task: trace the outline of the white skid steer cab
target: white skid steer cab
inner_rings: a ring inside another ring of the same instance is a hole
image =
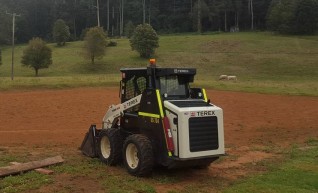
[[[108,110],[103,119],[101,129],[97,129],[95,125],[91,125],[89,130],[84,139],[80,149],[86,155],[92,157],[98,157],[103,162],[109,165],[117,165],[123,162],[129,173],[136,176],[146,176],[151,174],[152,170],[155,165],[161,165],[169,168],[197,166],[202,167],[208,166],[212,162],[216,160],[221,156],[225,154],[224,145],[223,112],[221,108],[211,104],[207,97],[204,89],[198,88],[190,88],[189,83],[193,82],[196,73],[196,69],[190,68],[160,68],[155,66],[155,60],[151,58],[150,65],[146,68],[124,68],[120,70],[122,74],[122,79],[120,83],[120,95],[121,103],[117,105],[111,105]]]

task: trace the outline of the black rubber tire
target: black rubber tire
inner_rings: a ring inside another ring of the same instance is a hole
[[[123,140],[119,128],[112,128],[110,129],[104,129],[100,132],[98,142],[98,153],[97,151],[100,160],[104,163],[108,165],[116,165],[122,162],[122,152]],[[103,149],[102,146],[108,138],[109,147],[110,151],[106,153],[110,155],[106,155],[105,150],[103,153]]]
[[[135,135],[131,135],[125,140],[123,148],[123,152],[124,164],[127,170],[130,174],[135,176],[142,177],[150,175],[154,166],[154,158],[152,146],[150,141],[146,136],[139,134],[133,134]],[[127,147],[131,144],[133,144],[136,148],[138,152],[137,153],[138,160],[139,160],[137,165],[135,168],[131,167],[128,163],[127,156]]]

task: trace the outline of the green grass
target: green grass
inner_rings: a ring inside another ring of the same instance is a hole
[[[318,36],[307,36],[303,37],[291,36],[278,36],[263,32],[261,33],[229,33],[198,35],[189,34],[160,36],[160,47],[156,50],[157,65],[164,67],[197,67],[196,85],[217,89],[253,92],[318,96]],[[39,71],[41,81],[35,81],[33,69],[22,67],[20,62],[23,50],[26,45],[17,45],[15,51],[15,73],[16,79],[13,83],[10,79],[11,61],[11,48],[6,46],[3,50],[3,64],[0,68],[0,90],[35,87],[56,88],[87,86],[116,85],[120,78],[119,69],[123,67],[143,67],[147,65],[148,61],[139,57],[137,53],[131,50],[128,39],[117,39],[118,47],[108,47],[105,57],[94,65],[90,64],[88,60],[83,59],[83,42],[75,42],[69,43],[64,47],[56,47],[54,43],[49,45],[53,50],[53,64],[50,68]],[[219,82],[217,77],[222,74],[238,76],[238,82]]]
[[[120,76],[116,75],[109,74],[107,75],[95,75],[75,76],[71,76],[49,77],[17,77],[11,82],[11,78],[5,77],[7,78],[0,78],[0,90],[24,89],[44,88],[55,89],[63,88],[82,87],[89,87],[108,86],[112,86],[118,84],[120,80]]]
[[[289,160],[281,165],[272,167],[271,171],[267,173],[249,178],[250,179],[244,179],[232,186],[223,191],[226,193],[233,193],[231,192],[240,193],[252,193],[256,192],[265,193],[314,193],[318,192],[318,145],[316,142],[315,146],[312,146],[306,149],[295,149],[291,151]]]
[[[10,176],[0,180],[0,192],[5,193],[10,193],[23,192],[37,189],[46,184],[49,184],[53,182],[53,181],[50,176],[42,174],[40,174],[34,171],[32,171],[25,174],[18,176]]]
[[[0,149],[0,166],[9,165],[9,162],[18,160],[22,162],[39,159],[37,154],[32,156],[28,151],[37,152],[41,151],[41,157],[51,156],[59,152],[66,161],[61,165],[51,166],[48,168],[54,171],[54,175],[44,175],[33,172],[29,172],[21,175],[11,176],[0,179],[0,192],[6,193],[17,192],[35,192],[38,190],[45,190],[55,192],[68,192],[87,191],[91,188],[84,186],[75,187],[71,185],[73,181],[80,182],[87,179],[95,189],[97,191],[115,193],[155,193],[158,187],[164,187],[165,191],[173,193],[185,192],[190,193],[195,193],[223,192],[227,193],[238,192],[267,192],[273,193],[288,192],[313,193],[318,191],[318,139],[312,138],[307,140],[306,146],[302,147],[295,145],[291,148],[284,149],[278,154],[282,157],[273,159],[266,160],[256,163],[256,165],[248,164],[243,167],[255,175],[242,178],[235,181],[227,179],[210,172],[203,170],[185,169],[177,170],[155,169],[153,175],[147,178],[140,178],[129,175],[126,171],[124,167],[118,166],[114,167],[108,166],[102,163],[97,159],[85,157],[72,149],[66,150],[61,149],[57,150],[52,147],[45,148],[45,150],[41,148],[10,150],[10,152],[3,148]],[[267,151],[273,154],[276,150],[269,148]]]

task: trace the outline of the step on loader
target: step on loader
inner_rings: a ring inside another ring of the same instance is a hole
[[[155,60],[151,58],[149,67],[143,68],[124,68],[120,70],[122,74],[122,79],[120,82],[120,104],[115,105],[111,105],[103,118],[101,129],[97,129],[96,125],[92,125],[86,135],[80,148],[85,155],[92,157],[98,157],[103,162],[109,165],[117,165],[123,163],[130,174],[137,176],[146,176],[151,174],[152,170],[155,165],[161,165],[169,168],[184,167],[206,167],[221,156],[225,154],[224,142],[223,113],[222,109],[211,103],[207,97],[205,89],[199,88],[191,88],[190,85],[194,80],[196,69],[192,68],[166,68],[156,67]]]

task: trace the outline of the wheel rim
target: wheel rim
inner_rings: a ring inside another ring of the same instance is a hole
[[[138,155],[138,150],[136,146],[134,146],[136,145],[131,143],[127,146],[126,151],[126,159],[127,163],[130,168],[134,169],[138,167],[139,160]]]
[[[111,149],[109,140],[107,136],[103,136],[105,137],[102,137],[101,142],[101,152],[104,158],[108,158],[110,155]]]

